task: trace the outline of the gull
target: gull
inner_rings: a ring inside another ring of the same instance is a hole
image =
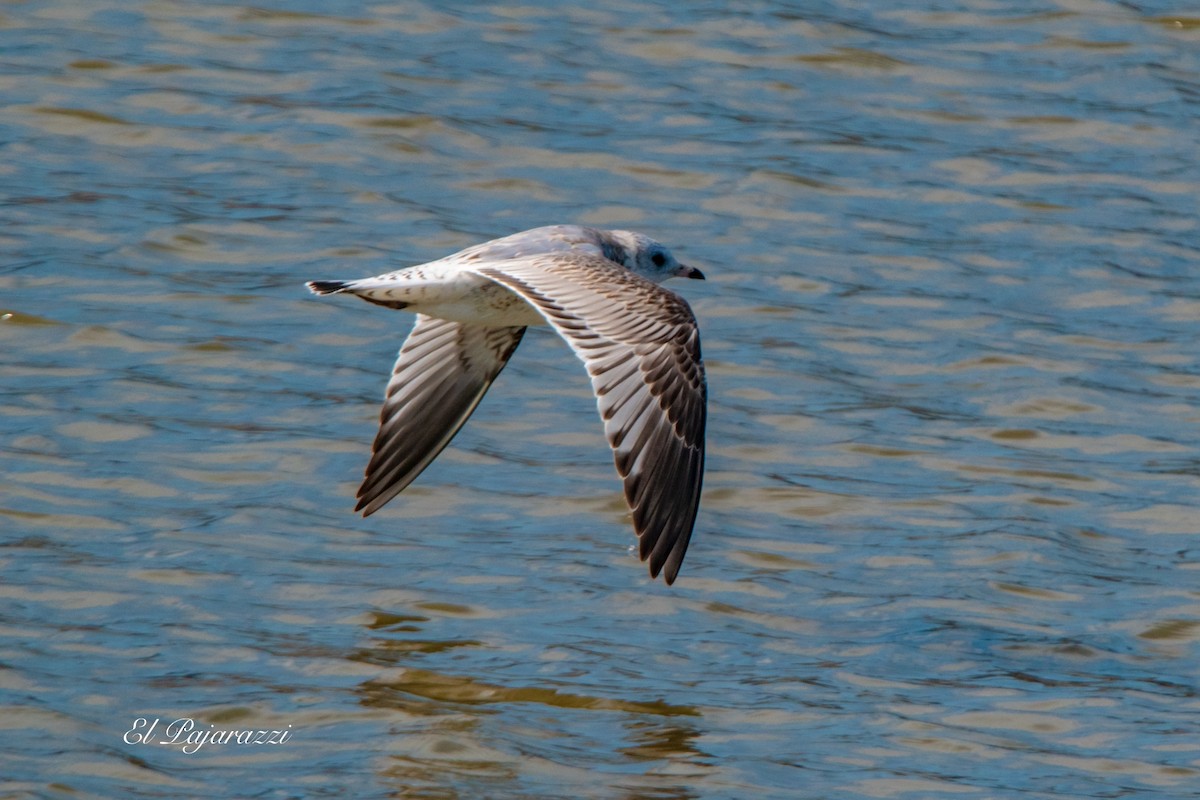
[[[401,492],[432,462],[465,423],[517,347],[527,327],[549,325],[565,340],[587,369],[639,542],[639,553],[654,579],[662,572],[667,585],[674,582],[688,546],[699,504],[704,462],[707,389],[696,320],[685,299],[658,284],[671,277],[705,278],[699,270],[679,263],[665,246],[639,233],[569,225],[537,228],[476,245],[438,260],[360,280],[307,282],[314,294],[350,294],[377,305],[416,312],[416,323],[400,350],[387,387],[378,430],[355,510],[368,517]]]

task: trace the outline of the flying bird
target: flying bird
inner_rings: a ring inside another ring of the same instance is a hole
[[[679,263],[666,247],[640,233],[567,225],[532,229],[471,247],[438,260],[360,280],[308,282],[314,294],[352,294],[377,305],[416,312],[416,324],[401,348],[386,389],[380,425],[354,510],[370,516],[409,485],[451,441],[512,355],[529,325],[549,325],[566,341],[587,369],[639,542],[640,559],[649,561],[650,575],[674,583],[690,540],[700,500],[704,461],[707,389],[696,320],[685,299],[658,284],[671,277],[705,278],[699,270]]]

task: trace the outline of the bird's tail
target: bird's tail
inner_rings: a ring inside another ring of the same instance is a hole
[[[311,281],[306,284],[310,291],[318,295],[348,292],[356,295],[367,302],[397,310],[407,308],[410,303],[400,300],[395,300],[385,297],[373,296],[361,287],[362,281],[340,281],[328,280],[326,281]]]
[[[306,284],[310,291],[318,295],[323,295],[341,292],[348,286],[348,282],[342,281],[332,281],[334,280],[322,281],[311,281]]]

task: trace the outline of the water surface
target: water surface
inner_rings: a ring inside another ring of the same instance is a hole
[[[339,4],[70,3],[42,0],[3,9],[0,312],[0,794],[14,797],[1179,798],[1200,787],[1200,570],[1197,163],[1200,21],[1173,8],[1124,4],[740,4]],[[562,222],[632,228],[656,236],[710,277],[681,286],[702,326],[710,383],[709,469],[696,535],[676,586],[651,581],[639,561],[583,370],[553,334],[533,331],[455,444],[403,495],[367,521],[351,513],[389,366],[411,322],[404,314],[304,292],[305,279],[367,276],[531,226]],[[286,730],[282,744],[158,744],[180,718],[202,730]],[[130,735],[139,719],[160,721],[152,743]]]

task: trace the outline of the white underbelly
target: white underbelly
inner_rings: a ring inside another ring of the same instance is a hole
[[[453,298],[440,298],[432,302],[415,302],[406,309],[437,318],[489,326],[534,326],[547,324],[544,318],[525,300],[505,287],[490,281],[473,290]]]

